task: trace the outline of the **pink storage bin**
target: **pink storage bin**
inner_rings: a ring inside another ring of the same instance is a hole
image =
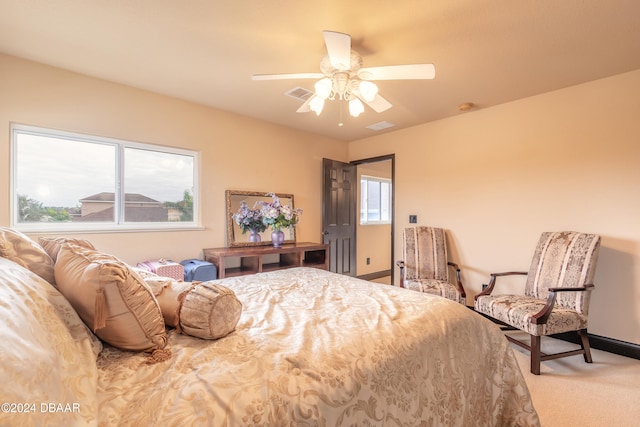
[[[179,263],[161,258],[156,260],[148,260],[137,264],[138,267],[145,269],[158,275],[158,276],[169,277],[174,279],[178,281],[183,281],[184,277],[184,266]]]

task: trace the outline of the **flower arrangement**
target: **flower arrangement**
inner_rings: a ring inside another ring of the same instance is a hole
[[[243,200],[238,211],[233,216],[233,218],[240,228],[243,234],[250,230],[260,233],[266,230],[267,224],[264,223],[261,209],[249,209],[245,201]]]
[[[272,198],[272,202],[259,202],[255,205],[260,206],[260,210],[262,217],[262,221],[266,226],[270,226],[275,231],[277,231],[297,224],[302,213],[302,209],[296,208],[286,205],[282,205],[278,196],[271,192],[266,194]]]

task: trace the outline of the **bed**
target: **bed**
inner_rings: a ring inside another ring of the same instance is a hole
[[[512,351],[499,328],[467,308],[443,298],[310,268],[296,268],[214,281],[233,291],[242,305],[242,313],[233,332],[217,340],[200,339],[166,327],[166,347],[171,353],[166,360],[149,364],[149,353],[122,350],[98,340],[54,286],[19,264],[0,257],[0,358],[0,381],[12,387],[2,387],[0,425],[195,426],[533,426],[540,425],[527,388]]]

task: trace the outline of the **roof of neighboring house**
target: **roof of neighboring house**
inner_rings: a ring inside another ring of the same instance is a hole
[[[115,198],[115,193],[111,192],[102,192],[80,199],[80,202],[114,202]],[[125,193],[125,202],[148,203],[161,203],[161,202],[138,193]]]
[[[147,207],[125,207],[125,220],[128,222],[164,222],[168,221],[167,209],[157,206],[149,206]],[[114,207],[109,207],[109,208],[82,216],[73,218],[73,222],[110,222],[114,221]]]

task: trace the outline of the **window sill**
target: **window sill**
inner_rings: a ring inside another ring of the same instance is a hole
[[[179,224],[168,226],[165,224],[150,224],[143,226],[139,224],[123,225],[96,225],[92,227],[65,226],[61,225],[54,228],[49,223],[44,226],[33,224],[15,224],[12,228],[24,233],[35,233],[45,235],[59,235],[62,233],[85,234],[120,233],[166,232],[185,231],[201,231],[205,229],[202,225],[195,225]]]

